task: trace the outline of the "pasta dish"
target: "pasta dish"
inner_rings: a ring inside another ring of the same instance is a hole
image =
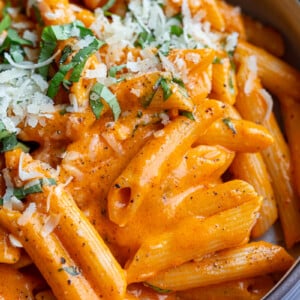
[[[300,239],[300,135],[298,127],[300,120],[300,73],[282,60],[284,45],[281,35],[275,30],[256,21],[222,0],[108,0],[60,1],[52,0],[0,1],[0,271],[0,299],[70,300],[197,299],[261,299],[293,264],[294,260],[289,251]],[[264,241],[263,236],[279,220],[285,241],[281,244]],[[273,110],[273,97],[278,98],[284,126],[279,125]]]

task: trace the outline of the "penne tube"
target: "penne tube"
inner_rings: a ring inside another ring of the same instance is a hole
[[[138,250],[130,262],[128,262],[126,267],[128,283],[143,281],[163,270],[174,267],[197,257],[202,257],[207,254],[220,250],[236,246],[247,242],[252,228],[256,221],[261,204],[261,199],[259,198],[254,200],[244,203],[237,207],[224,211],[205,219],[194,217],[187,218],[182,221],[172,230],[156,236],[145,241]]]
[[[177,168],[176,168],[162,180],[161,186],[160,188],[176,194],[176,190],[184,190],[189,188],[192,186],[197,186],[202,183],[218,178],[226,171],[232,162],[235,154],[223,147],[215,146],[199,145],[188,150],[183,156]]]
[[[10,239],[9,233],[7,231],[0,227],[0,263],[13,264],[14,264],[19,261],[21,255],[20,248],[18,248],[11,244]],[[13,235],[12,237],[11,235],[11,239],[14,239]]]
[[[266,293],[276,284],[271,276],[263,276],[247,279],[239,280],[213,285],[186,290],[177,292],[176,295],[178,300],[213,300],[217,299],[228,300],[261,300]]]
[[[60,222],[56,229],[56,233],[60,240],[83,271],[86,272],[86,276],[95,288],[107,299],[122,299],[126,289],[126,283],[124,271],[114,257],[107,246],[94,228],[84,215],[78,208],[73,200],[67,192],[65,192],[62,185],[58,185],[50,195],[51,209],[52,213],[61,215]]]
[[[263,197],[262,208],[261,206],[260,214],[255,225],[252,230],[251,234],[254,239],[264,234],[274,223],[278,217],[277,207],[276,203],[273,189],[270,180],[270,176],[268,172],[264,161],[260,153],[237,153],[235,158],[233,162],[230,167],[230,171],[233,175],[235,179],[236,178],[244,180],[252,185],[255,189],[257,193]]]
[[[280,219],[284,234],[286,244],[288,248],[292,247],[297,241],[300,241],[300,217],[299,200],[293,187],[293,183],[291,171],[291,166],[290,153],[281,131],[274,116],[272,114],[270,118],[265,124],[272,134],[274,138],[275,142],[270,148],[264,150],[262,154],[270,174],[278,206]],[[294,228],[294,231],[289,229]]]
[[[273,138],[268,130],[262,126],[249,121],[243,120],[236,120],[229,118],[224,118],[213,122],[211,126],[207,129],[203,135],[201,135],[197,141],[197,144],[220,145],[230,150],[240,152],[258,152],[270,146],[273,142]]]
[[[299,197],[300,197],[300,143],[299,145],[300,137],[299,125],[300,119],[300,104],[293,99],[285,96],[281,96],[281,111],[283,115],[285,130],[287,137],[291,153],[292,171],[293,181]]]
[[[291,168],[290,152],[282,133],[273,113],[271,114],[269,101],[265,100],[271,96],[266,96],[256,75],[249,65],[249,58],[245,58],[241,63],[237,76],[240,87],[236,105],[243,118],[256,122],[261,122],[272,135],[274,139],[274,144],[261,152],[271,178],[276,201],[277,202],[280,221],[282,226],[287,247],[292,247],[296,242],[300,240],[300,219],[299,200],[293,188]],[[249,76],[254,81],[249,85],[253,88],[246,89]],[[294,227],[294,231],[289,229]]]
[[[241,40],[238,43],[235,53],[235,59],[240,63],[244,57],[253,56],[257,57],[258,74],[262,81],[263,86],[265,87],[273,93],[277,95],[284,94],[295,98],[295,100],[300,101],[300,91],[297,87],[300,80],[300,73],[295,69],[284,62],[278,58],[268,53],[264,50],[250,44]]]
[[[175,218],[178,219],[182,219],[188,216],[197,216],[208,217],[231,208],[238,206],[245,202],[260,199],[258,195],[252,186],[246,182],[241,180],[234,180],[224,183],[218,184],[212,187],[202,187],[204,186],[193,187],[170,199],[170,205],[175,205],[177,203]],[[177,199],[181,197],[180,201]]]
[[[266,275],[275,272],[284,272],[290,268],[294,260],[282,247],[262,241],[248,244],[235,248],[221,251],[207,258],[197,261],[190,262],[165,271],[158,274],[149,280],[147,280],[150,284],[159,288],[173,291],[182,290],[222,283],[229,281],[249,278]]]
[[[4,208],[0,208],[0,224],[19,238],[25,249],[30,256],[37,267],[52,289],[55,296],[59,299],[79,299],[100,299],[90,285],[86,280],[81,272],[76,268],[76,264],[70,257],[56,236],[52,233],[42,237],[41,230],[43,226],[40,214],[35,213],[28,219],[24,225],[18,225],[21,214],[17,212],[6,211]]]
[[[212,98],[218,99],[225,103],[233,105],[235,103],[237,92],[237,86],[236,81],[235,74],[232,68],[231,63],[229,58],[221,58],[219,63],[214,63],[212,69],[212,90],[210,96]]]
[[[246,34],[246,40],[251,43],[255,45],[264,49],[270,53],[276,56],[280,57],[284,55],[284,42],[282,37],[279,32],[278,32],[273,28],[263,24],[243,14],[243,21],[245,26]]]
[[[169,52],[168,58],[173,64],[173,68],[175,68],[176,73],[179,73],[187,90],[188,94],[192,99],[195,104],[199,104],[202,100],[206,98],[211,91],[212,67],[212,63],[214,59],[215,55],[215,51],[212,49],[176,49]],[[184,65],[187,71],[183,74],[181,74],[183,65]]]
[[[194,105],[191,98],[187,97],[182,91],[182,89],[173,79],[171,73],[153,72],[131,78],[116,85],[113,89],[120,104],[121,108],[128,110],[132,107],[144,108],[151,110],[157,110],[178,109],[186,111],[192,111]],[[170,90],[170,94],[167,100],[165,98],[163,89],[159,80],[165,80],[166,84]],[[128,98],[131,101],[128,103]]]
[[[200,132],[204,130],[209,124],[222,115],[225,109],[220,101],[206,100],[194,113],[196,121],[183,117],[177,118],[160,131],[160,134],[149,140],[134,158],[130,162],[120,176],[116,179],[109,192],[108,197],[108,206],[109,218],[120,226],[125,226],[135,213],[152,186],[159,183],[162,175],[167,173],[179,164],[181,159],[186,152],[197,139]]]

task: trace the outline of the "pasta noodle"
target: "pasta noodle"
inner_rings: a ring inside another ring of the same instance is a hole
[[[243,15],[240,9],[220,0],[141,0],[27,1],[23,3],[0,0],[0,270],[0,299],[56,300],[211,299],[261,299],[291,266],[294,260],[284,247],[264,241],[252,241],[268,231],[279,217],[287,249],[300,241],[299,190],[299,136],[298,132],[300,92],[298,86],[300,73],[280,59],[284,51],[283,39],[279,33]],[[272,94],[276,95],[281,103],[288,143],[284,139],[281,129],[274,116]]]

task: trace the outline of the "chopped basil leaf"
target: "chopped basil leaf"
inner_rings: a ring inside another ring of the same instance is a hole
[[[159,46],[159,52],[165,56],[167,56],[169,54],[170,50],[170,42],[165,42],[165,43]]]
[[[0,197],[0,206],[3,206],[4,201],[2,197]]]
[[[76,266],[72,266],[68,267],[63,267],[57,270],[60,272],[64,270],[65,271],[72,276],[77,276],[81,274],[81,273],[80,269]]]
[[[148,283],[145,283],[143,284],[151,288],[155,291],[159,293],[170,293],[171,291],[172,290],[164,289],[160,288]]]
[[[1,140],[9,136],[10,135],[12,134],[6,129],[6,128],[3,122],[0,120],[0,140]]]
[[[70,77],[70,81],[73,82],[78,82],[83,69],[88,57],[105,44],[101,41],[95,38],[94,38],[93,42],[88,46],[84,48],[79,50],[73,58],[71,62],[75,65],[76,64],[72,73]]]
[[[235,92],[233,81],[232,77],[230,75],[228,82],[229,90],[231,94],[234,94]]]
[[[195,119],[193,113],[188,111],[180,111],[180,115],[184,116],[191,120],[195,121]]]
[[[108,74],[109,76],[114,78],[116,77],[116,73],[119,71],[120,71],[125,68],[126,68],[126,64],[124,64],[120,65],[114,66],[109,69]]]
[[[21,38],[18,34],[16,30],[12,29],[8,29],[7,32],[7,37],[10,41],[11,42],[21,45],[32,45],[32,42],[28,40]]]
[[[15,134],[12,134],[6,137],[1,140],[2,144],[2,147],[1,152],[4,152],[9,151],[15,149],[18,143],[18,141]]]
[[[67,47],[66,45],[62,51],[62,52],[61,56],[59,60],[59,64],[63,64],[65,62],[72,52],[73,51],[71,46],[70,45],[67,45]]]
[[[221,58],[217,56],[216,56],[213,61],[212,63],[215,64],[221,64]]]
[[[112,110],[114,117],[115,120],[117,120],[121,112],[121,110],[118,101],[116,97],[107,87],[100,83],[96,83],[91,90],[89,97],[91,107],[92,107],[93,112],[97,119],[100,117],[101,112],[103,108],[102,99],[107,103]]]
[[[26,186],[19,188],[15,188],[13,191],[13,195],[17,198],[21,200],[25,198],[26,196],[30,194],[39,193],[43,192],[42,186],[49,186],[56,185],[56,180],[52,178],[43,178],[38,180],[37,179],[37,183],[26,188]]]
[[[16,44],[12,44],[9,50],[9,52],[14,61],[18,63],[23,61],[24,59],[24,51],[22,47],[20,45]]]
[[[177,25],[172,25],[170,28],[170,33],[179,37],[180,36],[183,34],[183,28]]]
[[[142,31],[138,36],[138,37],[135,43],[135,46],[140,46],[141,48],[145,48],[147,46],[152,42],[155,41],[155,37],[150,33],[146,31]]]
[[[70,69],[72,69],[73,65],[71,62],[70,64],[66,65],[62,65],[59,70],[54,76],[50,82],[47,92],[47,96],[51,97],[49,98],[54,98],[54,97],[57,93],[59,89],[60,84],[63,82],[65,76]]]
[[[186,98],[190,97],[189,96],[183,81],[181,79],[177,78],[174,78],[171,80],[179,86],[179,89],[178,89],[181,94]]]
[[[75,65],[71,74],[70,79],[69,81],[72,82],[78,82],[80,78],[82,72],[87,61],[88,57],[84,57],[86,58],[83,58],[82,62],[79,63]]]
[[[223,123],[234,133],[232,134],[236,134],[237,132],[233,124],[234,123],[232,123],[230,118],[225,118],[221,120],[223,121]]]
[[[39,193],[43,192],[41,183],[40,182],[27,188],[24,188],[24,191],[25,195],[37,193]]]
[[[115,3],[116,0],[108,0],[106,4],[103,6],[102,5],[102,10],[105,12],[109,10]]]
[[[172,94],[172,91],[170,85],[166,79],[164,78],[162,78],[160,82],[161,88],[162,86],[163,94],[163,98],[165,102]]]
[[[0,23],[0,34],[5,30],[9,28],[11,24],[11,19],[9,15],[7,14],[6,13]]]
[[[143,107],[146,108],[150,105],[153,99],[153,98],[159,87],[162,79],[162,77],[160,77],[156,82],[153,87],[152,90],[152,92],[150,94],[143,97],[142,98],[141,100],[142,104]]]
[[[67,40],[67,39],[72,37],[83,38],[89,35],[93,36],[93,32],[89,29],[85,27],[80,21],[75,21],[69,24],[48,26],[44,28],[41,37],[41,50],[38,62],[42,62],[46,60],[52,56],[56,47],[57,41]],[[49,66],[44,66],[38,70],[41,75],[46,78],[48,71]]]
[[[185,88],[184,82],[179,78],[177,78],[173,77],[172,80],[172,81],[180,86],[180,87]]]
[[[44,24],[43,20],[41,16],[41,13],[39,9],[36,5],[32,5],[33,10],[35,18],[40,26],[44,26]]]
[[[13,195],[17,198],[21,200],[25,198],[26,196],[26,195],[25,191],[23,187],[19,188],[14,188],[13,193]]]

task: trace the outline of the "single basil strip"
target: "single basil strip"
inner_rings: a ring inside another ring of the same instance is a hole
[[[108,0],[106,4],[103,6],[102,5],[102,10],[105,12],[109,10],[115,3],[116,0]]]
[[[23,61],[24,59],[24,53],[23,49],[20,45],[16,44],[11,44],[11,48],[10,46],[9,52],[14,61],[18,63]]]
[[[122,69],[126,68],[126,64],[124,64],[120,65],[114,66],[109,69],[108,74],[109,76],[114,78],[116,77],[116,73],[122,70]]]
[[[234,133],[232,134],[236,134],[237,132],[230,118],[223,118],[222,120],[225,125]]]
[[[195,118],[192,112],[186,111],[180,111],[180,115],[184,116],[191,120],[195,121]]]
[[[146,282],[145,281],[144,285],[149,287],[151,288],[155,291],[159,293],[169,293],[173,291],[167,289],[163,289],[159,287],[153,285]]]
[[[141,99],[142,105],[145,108],[147,108],[151,103],[160,85],[162,78],[161,76],[156,82],[153,87],[152,90],[152,92],[148,95],[147,95]]]
[[[7,34],[7,38],[9,38],[10,42],[11,42],[21,45],[32,45],[32,42],[28,40],[21,38],[18,34],[16,30],[12,29],[8,29]]]
[[[54,53],[56,47],[57,41],[67,40],[69,38],[74,37],[78,37],[83,38],[88,35],[93,35],[93,32],[89,29],[84,27],[84,25],[79,21],[75,21],[69,24],[61,25],[57,25],[49,26],[44,28],[41,37],[41,50],[38,61],[40,63],[50,58]],[[46,66],[39,68],[38,72],[45,78],[47,77],[49,66]]]
[[[5,138],[11,135],[11,134],[6,128],[3,122],[0,120],[0,141]]]
[[[72,266],[68,267],[63,267],[58,269],[59,272],[64,271],[71,275],[72,276],[77,276],[81,274],[81,273],[80,269],[76,266]]]
[[[1,196],[0,198],[0,206],[3,206],[4,202],[4,200]]]
[[[120,107],[118,101],[116,97],[107,87],[100,83],[96,83],[91,90],[89,98],[91,103],[95,108],[95,104],[98,111],[101,106],[101,103],[100,105],[102,99],[107,103],[112,110],[114,116],[114,120],[118,119],[121,112],[121,108]],[[100,114],[96,114],[94,110],[93,111],[97,119],[98,118],[100,117]],[[100,113],[101,113],[102,109],[100,109]]]
[[[70,55],[72,52],[73,51],[71,46],[69,45],[67,45],[67,47],[66,45],[62,51],[62,53],[58,63],[61,64],[65,63],[67,59]]]
[[[50,82],[47,92],[47,96],[51,98],[54,98],[58,91],[61,83],[63,82],[64,78],[68,71],[72,69],[74,65],[71,63],[67,64],[69,65],[62,65],[59,70],[54,76]]]
[[[70,77],[70,81],[73,82],[78,82],[83,69],[88,58],[91,55],[106,43],[95,38],[92,43],[88,46],[84,48],[79,50],[73,58],[71,62],[71,63],[76,64],[77,64],[72,73]]]
[[[44,26],[44,23],[42,18],[41,13],[39,9],[36,5],[32,5],[33,10],[35,18],[40,26]]]
[[[166,79],[164,78],[162,78],[160,82],[161,88],[162,86],[163,94],[163,98],[165,102],[172,94],[172,91],[170,85]]]
[[[57,184],[55,179],[51,178],[42,178],[37,181],[37,183],[31,186],[26,188],[24,187],[18,188],[14,188],[13,193],[13,195],[17,198],[21,200],[25,198],[26,196],[30,194],[39,193],[43,192],[42,186],[52,186]]]
[[[183,28],[177,25],[172,25],[170,28],[170,33],[179,37],[180,36],[183,34]]]
[[[9,15],[7,14],[5,14],[5,15],[1,21],[0,24],[0,34],[5,30],[9,28],[11,24],[11,19]]]

